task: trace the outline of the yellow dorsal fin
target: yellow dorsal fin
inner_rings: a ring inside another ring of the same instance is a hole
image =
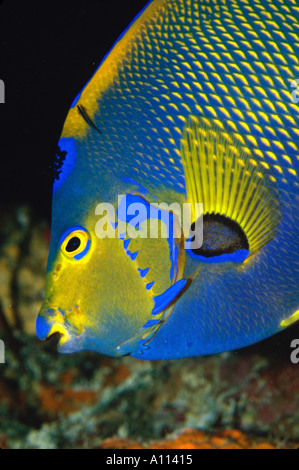
[[[247,238],[251,255],[255,253],[273,238],[275,227],[279,224],[280,216],[278,194],[264,167],[253,159],[249,148],[244,148],[230,132],[222,129],[210,119],[194,115],[190,115],[185,125],[181,139],[181,155],[185,173],[187,200],[192,206],[192,213],[193,221],[197,220],[200,214],[196,214],[195,203],[203,203],[203,214],[219,214],[231,219],[239,224]]]

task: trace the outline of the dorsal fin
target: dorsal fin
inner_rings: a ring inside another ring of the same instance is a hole
[[[184,128],[181,140],[181,154],[185,173],[187,200],[191,203],[193,223],[200,216],[196,212],[195,203],[203,203],[203,215],[212,214],[223,216],[223,220],[231,220],[233,224],[237,224],[244,233],[245,239],[248,243],[250,255],[254,254],[273,238],[275,231],[280,219],[278,193],[264,167],[252,158],[249,148],[247,153],[232,134],[219,128],[212,120],[198,116],[190,115]]]

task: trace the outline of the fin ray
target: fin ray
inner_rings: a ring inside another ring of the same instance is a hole
[[[203,203],[203,214],[217,214],[225,216],[238,224],[244,232],[248,240],[250,254],[252,255],[272,239],[280,219],[279,200],[279,195],[265,168],[254,159],[249,148],[244,149],[231,133],[220,127],[212,120],[200,116],[190,115],[184,127],[181,139],[181,153],[185,174],[187,199],[191,204],[191,210],[193,222],[197,221],[197,214],[195,213],[196,203]]]

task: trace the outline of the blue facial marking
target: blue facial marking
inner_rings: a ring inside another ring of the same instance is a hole
[[[88,240],[85,248],[81,253],[79,253],[76,255],[74,257],[75,260],[79,260],[83,258],[87,253],[89,251],[90,245],[90,240]]]
[[[66,156],[62,166],[59,174],[58,179],[55,179],[53,187],[53,193],[55,193],[59,188],[67,179],[74,169],[77,155],[76,152],[76,146],[74,138],[61,138],[58,143],[60,150],[66,152]]]

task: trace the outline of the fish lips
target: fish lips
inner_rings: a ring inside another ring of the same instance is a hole
[[[39,340],[43,341],[58,333],[60,337],[57,347],[58,351],[62,353],[70,353],[78,351],[82,349],[82,343],[85,331],[84,328],[77,328],[65,321],[64,314],[59,308],[52,306],[45,301],[42,306],[36,321],[36,335]]]

